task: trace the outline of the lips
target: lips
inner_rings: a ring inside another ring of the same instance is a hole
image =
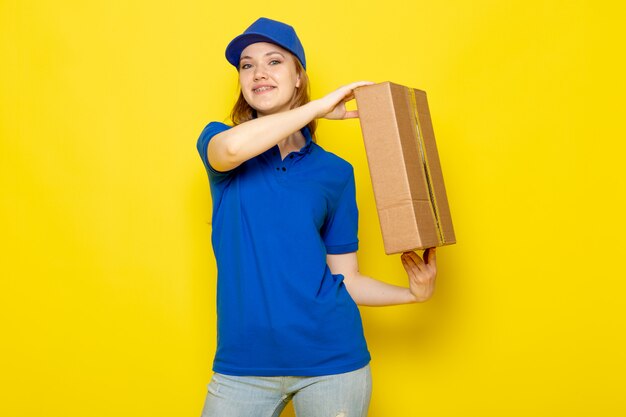
[[[261,94],[274,89],[275,88],[274,86],[266,85],[261,85],[256,87],[252,89],[252,91],[257,94]]]

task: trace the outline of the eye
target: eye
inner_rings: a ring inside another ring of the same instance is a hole
[[[245,69],[251,64],[245,63],[247,64],[243,64],[241,67],[241,69]]]
[[[270,64],[274,62],[276,62],[280,64],[282,62],[279,60],[274,60],[270,61]]]

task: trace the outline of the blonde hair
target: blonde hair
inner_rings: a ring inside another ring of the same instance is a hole
[[[310,83],[306,72],[299,60],[292,54],[293,61],[296,66],[296,72],[300,79],[300,84],[293,96],[290,104],[289,109],[293,109],[302,106],[310,101]],[[234,127],[235,126],[258,117],[256,111],[246,101],[239,86],[239,96],[230,114],[230,119]],[[311,134],[312,140],[316,141],[315,133],[318,122],[314,119],[307,124]]]

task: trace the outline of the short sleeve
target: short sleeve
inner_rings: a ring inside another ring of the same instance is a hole
[[[210,164],[208,160],[208,153],[207,155],[208,144],[212,137],[219,133],[232,128],[229,126],[220,122],[210,122],[202,131],[197,141],[197,149],[203,162],[209,176],[211,178],[217,179],[222,177],[226,177],[233,170],[224,172],[215,170]]]
[[[338,199],[330,210],[321,232],[328,254],[340,254],[354,252],[358,250],[358,210],[356,200],[355,180],[353,170],[351,169],[346,183]]]

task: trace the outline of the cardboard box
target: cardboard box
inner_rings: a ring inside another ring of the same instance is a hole
[[[354,90],[380,224],[386,253],[391,254],[452,244],[456,242],[427,100],[425,92],[389,82],[360,87]]]

